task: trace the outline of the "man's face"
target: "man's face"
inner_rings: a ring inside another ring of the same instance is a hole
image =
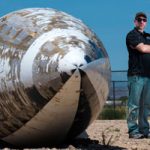
[[[147,19],[145,17],[141,16],[138,17],[138,18],[134,20],[135,26],[140,30],[144,30],[145,27],[147,23]]]

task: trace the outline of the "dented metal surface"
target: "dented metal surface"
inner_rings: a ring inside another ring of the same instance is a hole
[[[41,136],[44,140],[39,144],[49,143],[53,144],[62,142],[68,138],[72,138],[76,136],[86,129],[89,124],[97,117],[103,106],[107,97],[110,77],[110,66],[107,53],[102,43],[90,29],[79,20],[63,12],[47,8],[31,8],[10,13],[0,19],[0,138],[5,141],[16,145],[30,146],[38,144]]]

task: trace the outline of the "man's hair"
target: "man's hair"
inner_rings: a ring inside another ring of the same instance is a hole
[[[145,18],[147,18],[147,15],[143,12],[138,12],[137,14],[136,12],[135,19],[136,19],[140,17],[141,16]]]

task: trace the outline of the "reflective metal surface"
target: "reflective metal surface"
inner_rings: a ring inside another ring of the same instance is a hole
[[[10,13],[0,19],[0,138],[9,143],[20,146],[36,146],[49,143],[50,144],[58,144],[68,139],[76,137],[78,135],[88,127],[99,114],[102,109],[108,94],[110,75],[110,66],[108,56],[102,43],[90,29],[79,20],[65,13],[53,9],[39,8],[31,8]]]

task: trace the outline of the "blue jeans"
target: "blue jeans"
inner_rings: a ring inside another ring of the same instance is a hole
[[[132,76],[128,77],[129,98],[128,99],[128,115],[127,120],[128,130],[129,134],[132,134],[141,133],[145,135],[147,135],[149,132],[149,125],[148,118],[150,110],[150,78],[138,76]]]

